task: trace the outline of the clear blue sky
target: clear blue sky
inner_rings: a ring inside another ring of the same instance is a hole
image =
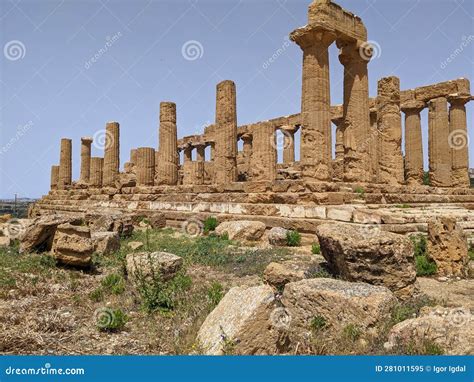
[[[73,138],[73,178],[78,179],[80,158],[80,136],[94,136],[110,119],[121,123],[121,165],[128,159],[130,148],[142,146],[157,146],[157,133],[159,102],[165,100],[177,102],[179,136],[201,133],[203,125],[214,122],[216,82],[230,78],[237,84],[238,122],[243,124],[299,112],[301,89],[301,51],[295,44],[286,42],[289,31],[306,24],[308,0],[249,1],[160,0],[0,0],[0,42],[3,54],[0,58],[0,198],[10,198],[16,193],[23,197],[39,197],[49,191],[50,165],[58,163],[60,137]],[[368,30],[369,38],[381,48],[369,66],[370,94],[375,96],[377,79],[390,75],[400,76],[402,90],[461,77],[473,79],[474,47],[474,0],[339,0],[339,5],[361,16]],[[334,45],[331,49],[331,96],[333,105],[342,102],[342,67],[337,58],[337,50]],[[472,131],[473,102],[467,106],[469,125]],[[196,41],[197,55],[192,45],[183,55],[183,46],[190,41]],[[467,45],[446,65],[445,60],[463,45]],[[269,66],[267,61],[279,49],[284,50]],[[424,111],[423,130],[427,130],[427,115]],[[93,155],[101,156],[102,152],[95,147]]]

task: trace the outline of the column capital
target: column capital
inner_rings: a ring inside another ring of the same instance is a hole
[[[91,143],[93,142],[93,138],[91,137],[81,137],[81,142],[86,143]]]
[[[291,134],[295,134],[297,130],[297,127],[292,125],[286,125],[278,127],[278,129],[284,132],[290,133]]]
[[[405,103],[401,104],[401,111],[406,114],[419,114],[425,107],[426,109],[426,103],[421,101],[417,101],[413,100],[415,101],[409,101]]]
[[[315,45],[319,45],[323,48],[327,48],[335,41],[336,37],[335,31],[329,28],[324,28],[320,26],[314,26],[309,25],[297,29],[290,33],[290,39],[300,46],[301,49],[304,50]]]
[[[462,94],[452,94],[447,96],[447,99],[451,106],[455,105],[456,106],[462,106],[473,99],[474,99],[474,97],[470,95]]]
[[[369,42],[363,41],[355,40],[353,41],[337,41],[337,45],[339,49],[339,60],[341,64],[345,66],[354,63],[368,63],[372,57],[373,49]]]

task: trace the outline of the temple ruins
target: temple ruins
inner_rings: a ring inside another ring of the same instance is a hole
[[[355,224],[379,224],[383,230],[402,233],[426,231],[427,218],[447,212],[456,216],[467,233],[474,233],[474,191],[470,190],[466,104],[472,99],[469,80],[462,78],[411,89],[400,88],[404,81],[394,76],[378,79],[376,97],[369,98],[368,64],[372,54],[365,26],[360,18],[328,0],[315,0],[309,5],[308,24],[290,33],[290,39],[301,48],[303,58],[301,112],[241,126],[237,122],[238,88],[230,79],[219,83],[216,88],[215,123],[205,127],[202,134],[178,138],[178,108],[173,102],[161,102],[159,112],[158,143],[156,147],[142,147],[131,150],[129,161],[120,169],[120,127],[118,122],[107,122],[103,158],[91,157],[92,138],[82,137],[80,149],[80,180],[72,181],[72,143],[70,139],[61,139],[59,164],[51,167],[51,191],[36,204],[30,214],[37,215],[53,211],[70,212],[86,212],[163,213],[169,226],[178,226],[188,219],[202,220],[209,216],[217,216],[219,220],[242,219],[263,221],[268,227],[279,226],[313,234],[318,224],[329,220],[351,222]],[[344,70],[342,105],[330,105],[330,69],[328,48],[336,43]],[[421,112],[428,109],[428,146],[423,148]],[[299,161],[295,160],[295,134],[300,131]],[[424,167],[423,151],[428,152],[429,163]],[[396,205],[410,205],[402,213]],[[277,163],[279,146],[283,162]],[[284,138],[282,143],[277,143],[277,135]]]

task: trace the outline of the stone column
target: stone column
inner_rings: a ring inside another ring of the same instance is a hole
[[[415,185],[422,185],[424,176],[423,159],[422,132],[420,112],[424,109],[425,105],[423,102],[413,101],[404,105],[402,109],[405,115],[405,177],[408,184]]]
[[[54,166],[51,166],[51,181],[50,186],[51,184],[51,190],[56,190],[58,186],[59,174],[59,170],[60,166],[56,165],[52,165]]]
[[[106,126],[105,149],[103,165],[103,186],[114,186],[119,173],[120,159],[120,146],[119,127],[119,123],[115,122],[108,122]]]
[[[398,77],[392,76],[383,78],[378,81],[378,92],[376,100],[377,112],[377,127],[379,134],[380,155],[379,160],[379,181],[386,184],[404,184],[404,171],[403,158],[401,148],[402,133],[400,107],[400,83]]]
[[[370,145],[370,124],[369,107],[368,74],[367,66],[370,58],[366,53],[360,54],[359,48],[360,44],[343,42],[338,44],[340,51],[339,58],[341,63],[344,67],[344,100],[343,105],[344,125],[343,129],[344,135],[344,181],[353,182],[365,182],[369,181],[371,177],[370,170],[370,159],[369,155]]]
[[[456,187],[470,187],[468,149],[469,141],[467,129],[466,110],[465,105],[470,99],[469,95],[465,97],[457,96],[453,96],[448,99],[450,103],[449,116],[449,143],[451,148],[452,164],[452,184]]]
[[[276,179],[277,170],[276,165],[277,159],[275,130],[271,123],[267,122],[263,122],[256,126],[253,131],[253,151],[252,153],[250,170],[252,175],[252,181],[272,181]]]
[[[282,128],[280,129],[283,135],[283,163],[287,164],[292,163],[295,161],[295,157],[294,140],[295,129],[292,127]]]
[[[63,189],[67,186],[72,184],[72,139],[61,139],[60,162],[59,166],[60,166],[59,170],[58,183],[58,189]]]
[[[100,187],[102,186],[103,164],[103,158],[97,157],[93,157],[91,158],[91,162],[90,179],[89,186],[94,187]]]
[[[215,170],[215,180],[217,184],[228,184],[237,181],[237,126],[236,103],[236,91],[234,82],[227,80],[217,84],[216,95],[215,152],[214,168]]]
[[[160,116],[159,139],[159,159],[157,165],[158,172],[157,177],[158,184],[176,185],[178,181],[178,169],[179,159],[177,147],[177,136],[176,113],[176,104],[171,102],[160,102]]]
[[[299,45],[303,52],[302,98],[301,111],[302,125],[301,129],[300,160],[303,178],[310,180],[331,180],[332,144],[331,135],[330,91],[329,60],[328,47],[335,41],[335,34],[330,31],[317,28],[306,30],[299,29],[293,32],[289,37]]]
[[[370,154],[371,176],[371,182],[378,183],[379,181],[379,159],[380,155],[379,138],[379,133],[377,125],[377,110],[373,111],[370,111],[369,115],[370,121],[369,137],[370,143],[370,151],[369,149]]]
[[[130,152],[130,163],[134,165],[138,164],[137,163],[137,149],[131,149]]]
[[[192,158],[192,153],[193,147],[191,146],[187,146],[184,148],[183,163],[182,167],[183,173],[183,184],[186,185],[194,184],[194,168]]]
[[[155,149],[148,147],[142,147],[137,149],[137,164],[136,168],[137,184],[139,186],[154,186],[155,164]]]
[[[80,182],[87,184],[90,179],[90,168],[91,150],[92,138],[88,137],[81,137],[81,161],[80,178]]]
[[[332,121],[336,124],[336,129],[335,140],[336,138],[335,147],[335,159],[333,163],[333,179],[336,181],[343,181],[344,163],[344,147],[343,140],[344,136],[343,129],[343,118]]]
[[[199,185],[204,184],[204,177],[205,149],[206,145],[198,145],[196,146],[197,154],[196,161],[194,165],[195,167],[195,180],[194,184],[198,184]]]
[[[447,105],[447,100],[443,96],[429,101],[429,165],[430,185],[436,187],[449,187],[452,183],[451,179],[452,165],[451,150],[448,139],[449,133],[449,123]]]

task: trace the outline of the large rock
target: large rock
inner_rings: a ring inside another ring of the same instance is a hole
[[[8,247],[10,244],[10,238],[6,236],[0,236],[0,247]]]
[[[252,241],[259,240],[263,235],[265,231],[266,226],[264,223],[257,221],[228,221],[222,223],[218,225],[215,231],[217,235],[222,235],[227,233],[230,240],[243,240]]]
[[[329,269],[344,280],[365,282],[374,285],[385,286],[395,293],[397,297],[404,299],[410,297],[415,290],[416,274],[413,246],[410,240],[405,236],[383,231],[374,226],[368,227],[362,227],[346,224],[325,224],[318,227],[317,235],[320,243],[321,252],[328,263]]]
[[[292,258],[281,263],[272,262],[264,269],[263,278],[265,282],[279,290],[283,288],[288,283],[310,278],[314,277],[314,275],[323,271],[322,267],[318,262],[313,260],[313,256],[308,260],[303,260],[303,256],[294,255]]]
[[[316,318],[325,323],[325,328],[339,334],[347,325],[353,325],[375,336],[390,317],[393,308],[397,301],[392,292],[383,286],[375,286],[364,283],[357,283],[325,278],[316,278],[303,280],[286,284],[281,301],[286,309],[291,319],[290,328],[291,343],[295,344],[310,337],[312,333],[311,328],[312,320]]]
[[[429,352],[429,348],[433,349],[433,345],[437,345],[444,354],[453,355],[474,355],[474,317],[467,308],[460,308],[426,307],[421,310],[419,317],[407,320],[397,324],[391,330],[385,348],[396,352],[403,351],[409,348],[421,353]]]
[[[20,247],[19,249],[20,253],[27,253],[35,251],[47,251],[51,250],[54,237],[58,226],[67,223],[80,224],[82,220],[80,217],[74,216],[50,215],[44,215],[30,221],[28,225],[20,227],[22,231],[19,236],[20,242]]]
[[[92,232],[91,237],[94,243],[95,248],[95,252],[102,255],[107,255],[111,254],[120,250],[120,238],[118,232]]]
[[[443,276],[455,276],[466,277],[468,273],[468,261],[469,263],[467,240],[461,227],[457,225],[455,219],[447,217],[442,217],[428,222],[428,238],[427,253],[428,257],[436,263],[437,267],[437,274]]]
[[[91,233],[89,228],[84,226],[75,226],[68,223],[58,226],[55,233],[51,251],[54,258],[60,263],[67,265],[79,267],[89,267],[91,263],[91,255],[93,254],[95,246],[93,241],[91,238]]]
[[[230,354],[279,354],[283,345],[279,340],[279,311],[283,308],[277,308],[272,287],[265,285],[251,287],[237,287],[231,288],[218,305],[208,316],[198,332],[197,340],[203,352],[210,355]]]
[[[103,232],[107,231],[112,232],[116,232],[122,237],[129,237],[133,232],[133,225],[132,216],[125,214],[119,214],[112,212],[111,213],[95,214],[86,214],[85,219],[92,232]]]
[[[281,227],[273,227],[268,233],[268,240],[271,245],[276,246],[286,246],[287,244],[287,235],[289,231],[289,230],[286,229]]]
[[[126,264],[127,274],[133,278],[131,279],[144,278],[149,278],[158,272],[162,280],[166,281],[174,277],[181,268],[183,264],[183,259],[180,257],[170,253],[164,252],[155,252],[151,253],[147,252],[142,252],[138,253],[131,253],[126,256]]]

